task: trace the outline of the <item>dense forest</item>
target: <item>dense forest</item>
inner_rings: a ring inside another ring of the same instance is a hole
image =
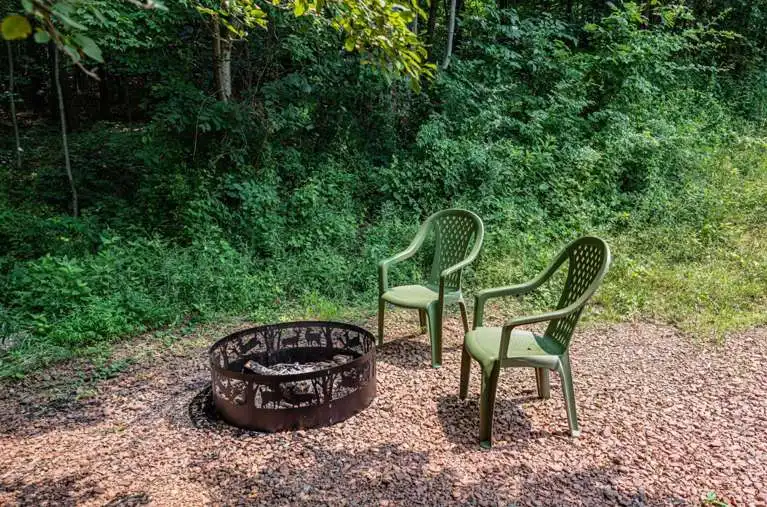
[[[717,337],[767,321],[767,258],[762,240],[767,214],[767,10],[761,0],[654,0],[643,3],[594,0],[435,0],[402,6],[383,1],[372,11],[366,2],[203,2],[168,0],[163,4],[110,0],[2,1],[3,35],[0,130],[0,376],[19,375],[40,364],[101,350],[117,339],[155,329],[236,315],[263,322],[296,312],[318,317],[375,307],[376,262],[405,247],[422,219],[438,209],[455,206],[475,210],[488,231],[481,259],[468,274],[469,288],[520,281],[539,270],[553,252],[582,232],[598,233],[612,243],[616,262],[592,312],[605,319],[657,318],[704,337]],[[394,273],[402,279],[417,276],[418,263]]]

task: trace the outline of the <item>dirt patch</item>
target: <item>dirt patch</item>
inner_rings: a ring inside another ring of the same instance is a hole
[[[583,437],[570,439],[558,378],[552,373],[552,399],[537,400],[533,370],[503,370],[497,398],[493,449],[485,452],[478,447],[478,368],[474,365],[469,400],[458,400],[461,332],[458,319],[447,320],[443,368],[432,370],[427,336],[413,334],[417,328],[416,312],[390,312],[385,346],[377,351],[378,396],[371,406],[348,421],[326,428],[292,433],[262,434],[227,428],[213,422],[195,425],[209,380],[206,346],[230,330],[171,349],[140,342],[148,353],[119,377],[98,383],[89,398],[76,400],[61,394],[66,377],[76,374],[64,365],[19,384],[5,384],[0,391],[0,504],[162,505],[237,504],[290,505],[408,505],[412,504],[635,505],[699,504],[709,490],[738,505],[767,505],[767,330],[758,330],[734,337],[721,347],[697,345],[671,329],[651,324],[627,324],[577,331],[572,350],[575,387]]]

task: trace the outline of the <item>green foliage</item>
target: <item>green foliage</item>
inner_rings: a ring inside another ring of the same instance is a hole
[[[195,8],[201,13],[210,16],[220,23],[233,35],[241,38],[246,36],[248,28],[259,27],[263,28],[266,27],[267,21],[266,13],[262,10],[260,6],[251,0],[235,0],[228,2],[221,2],[217,7],[214,2],[212,7],[208,7],[204,5],[196,5]],[[297,16],[301,14],[297,12]]]
[[[31,34],[32,30],[30,23],[24,16],[16,15],[9,15],[4,18],[0,24],[0,32],[5,40],[12,40],[23,39],[27,37]]]
[[[0,331],[7,340],[0,375],[18,374],[35,365],[103,348],[116,339],[156,328],[229,315],[246,315],[263,321],[298,315],[341,318],[351,309],[369,309],[375,301],[375,262],[404,248],[425,216],[443,207],[464,206],[483,216],[488,232],[481,260],[466,273],[469,288],[519,282],[535,274],[566,241],[585,232],[605,235],[613,245],[616,261],[593,310],[608,319],[654,317],[703,336],[718,336],[765,321],[765,258],[761,243],[767,199],[766,151],[763,131],[767,88],[763,70],[750,67],[737,71],[723,61],[739,37],[696,21],[687,7],[626,3],[584,23],[570,23],[565,16],[468,4],[461,17],[459,40],[451,66],[419,93],[358,63],[365,57],[341,51],[337,30],[318,15],[337,20],[351,15],[347,8],[366,9],[362,3],[292,3],[289,10],[263,4],[270,21],[268,30],[255,30],[235,48],[235,101],[213,99],[209,35],[196,12],[174,3],[165,14],[106,2],[98,4],[104,20],[78,10],[78,17],[105,51],[110,72],[149,81],[141,107],[149,123],[96,123],[71,133],[73,167],[82,198],[82,218],[66,217],[67,189],[49,128],[30,128],[25,170],[0,169],[0,242],[7,250],[0,260]],[[426,256],[397,267],[390,281],[403,282],[424,275]],[[528,305],[550,306],[558,291],[550,287]],[[411,18],[403,10],[395,31],[399,33]],[[383,14],[371,12],[353,14],[369,20]],[[4,138],[0,149],[13,149]]]
[[[420,78],[433,76],[434,65],[427,62],[427,51],[417,35],[408,28],[417,15],[425,15],[417,1],[403,4],[385,0],[369,3],[352,0],[292,0],[287,2],[271,0],[271,5],[289,8],[297,18],[307,13],[329,14],[331,25],[345,34],[343,47],[348,51],[365,51],[368,56],[362,63],[373,63],[391,76],[408,76],[413,89],[420,89]],[[5,40],[18,40],[27,38],[34,31],[27,16],[37,21],[33,39],[39,43],[54,42],[75,64],[92,77],[97,76],[81,64],[83,56],[104,64],[102,49],[86,32],[89,25],[99,31],[105,41],[116,40],[113,46],[119,50],[143,45],[134,34],[134,23],[144,24],[148,16],[132,15],[123,8],[127,4],[133,8],[168,10],[164,3],[155,1],[126,0],[123,5],[98,0],[89,2],[74,0],[22,0],[21,5],[26,15],[12,14],[5,15],[0,22],[0,33]],[[222,36],[219,27],[225,28],[224,38],[228,41],[247,38],[249,28],[265,28],[268,22],[266,13],[260,5],[252,0],[231,0],[227,2],[202,2],[179,2],[173,9],[191,7],[198,12],[211,18],[214,35],[219,45]],[[150,16],[148,26],[157,25]],[[157,33],[162,39],[166,34]],[[177,14],[170,19],[177,19]]]
[[[79,349],[162,325],[174,323],[191,314],[198,320],[223,313],[236,314],[247,313],[258,307],[268,308],[275,305],[280,292],[273,274],[235,251],[224,241],[197,241],[186,247],[175,247],[159,239],[124,240],[118,237],[103,238],[99,251],[95,255],[78,259],[46,256],[35,261],[15,266],[6,280],[5,288],[11,311],[19,316],[19,328],[14,330],[21,338],[11,353],[7,371],[15,371],[34,358],[39,361],[64,357]]]
[[[342,30],[345,34],[344,48],[349,51],[356,49],[367,49],[371,53],[369,60],[388,70],[394,75],[408,76],[414,89],[419,89],[421,76],[432,77],[435,68],[433,64],[427,63],[427,51],[414,32],[409,27],[416,16],[425,14],[420,8],[417,0],[412,0],[407,3],[386,0],[375,2],[361,2],[354,0],[344,0],[336,3],[323,1],[307,2],[302,0],[294,2],[296,6],[305,3],[311,8],[313,3],[315,9],[321,10],[324,3],[334,11],[333,26]]]
[[[767,277],[764,267],[767,263],[761,239],[765,231],[765,197],[767,193],[767,145],[765,140],[745,137],[730,146],[722,147],[706,161],[695,179],[689,179],[674,195],[656,195],[653,224],[641,215],[624,217],[620,235],[616,239],[616,248],[627,253],[616,260],[612,283],[605,287],[602,297],[612,319],[648,315],[671,322],[701,337],[720,339],[731,331],[766,323]]]
[[[36,21],[36,27],[34,33],[35,42],[42,44],[52,41],[57,47],[70,57],[71,61],[79,65],[83,71],[88,72],[80,62],[83,56],[87,57],[97,62],[103,62],[103,56],[100,48],[92,38],[85,34],[88,28],[79,21],[77,13],[79,8],[91,12],[97,17],[101,17],[100,11],[93,5],[75,0],[22,0],[21,3],[25,16],[14,14],[5,16],[2,20],[1,30],[3,38],[7,40],[15,40],[24,39],[34,32],[27,16]]]
[[[703,497],[702,501],[702,505],[709,507],[730,507],[729,503],[722,499],[714,492],[710,491]]]

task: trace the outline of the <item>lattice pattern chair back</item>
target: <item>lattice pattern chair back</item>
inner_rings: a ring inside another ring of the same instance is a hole
[[[610,264],[610,253],[609,248],[603,240],[595,237],[583,237],[568,245],[555,263],[560,265],[568,259],[568,272],[562,295],[556,309],[561,309],[581,300],[580,306],[575,310],[562,319],[554,320],[550,322],[545,334],[562,344],[566,350],[569,345],[574,329],[579,319],[585,304],[598,287]]]
[[[465,210],[444,210],[431,216],[433,230],[435,235],[435,246],[430,279],[431,283],[438,284],[441,271],[452,266],[465,259],[478,234],[482,227],[481,219],[472,212]],[[445,288],[456,289],[461,288],[462,269],[447,276],[445,280]]]

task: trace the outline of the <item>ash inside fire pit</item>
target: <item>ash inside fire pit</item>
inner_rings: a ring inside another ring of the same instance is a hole
[[[249,329],[227,336],[211,347],[212,394],[215,407],[225,420],[239,427],[268,431],[307,428],[331,424],[345,419],[368,406],[375,395],[375,353],[373,336],[365,330],[352,325],[330,322],[297,322]]]
[[[257,362],[252,360],[247,361],[243,368],[243,372],[265,375],[285,375],[317,371],[330,368],[337,365],[346,363],[354,358],[350,356],[340,355],[336,355],[331,360],[321,361],[314,361],[306,363],[281,363],[275,364],[269,367],[264,366]]]

